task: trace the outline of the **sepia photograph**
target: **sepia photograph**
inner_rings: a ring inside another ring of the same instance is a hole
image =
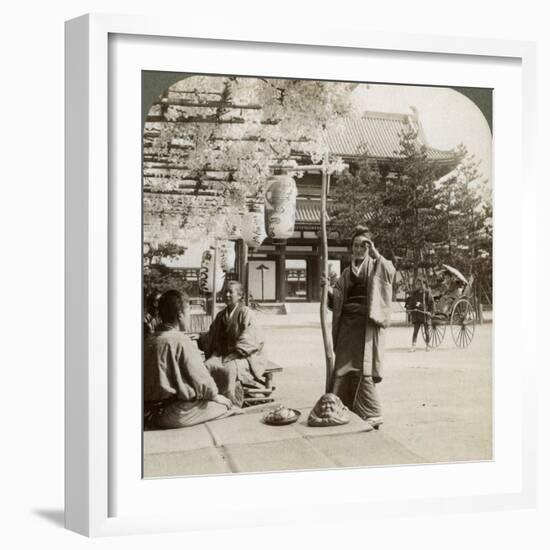
[[[143,363],[143,478],[150,478],[491,461],[493,457],[493,296],[492,89],[396,84],[289,79],[267,76],[190,74],[142,70]]]

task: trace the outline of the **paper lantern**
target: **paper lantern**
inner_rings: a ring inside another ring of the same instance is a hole
[[[213,247],[203,253],[199,275],[199,287],[202,292],[207,293],[212,293],[213,289],[214,269],[214,262],[215,256]],[[216,272],[216,293],[222,290],[225,275],[220,266],[219,261],[217,261]]]
[[[235,248],[235,243],[231,241],[227,240],[228,241],[219,241],[218,250],[220,266],[223,271],[230,271],[234,269],[236,257]]]
[[[290,238],[294,232],[294,228],[296,216],[296,206],[297,188],[293,178],[286,175],[271,176],[268,181],[265,195],[266,211],[266,218],[267,234],[276,242],[283,242]]]
[[[253,206],[251,210],[244,214],[242,224],[242,238],[249,248],[254,249],[259,248],[267,236],[265,229],[265,208],[263,204],[258,204]]]

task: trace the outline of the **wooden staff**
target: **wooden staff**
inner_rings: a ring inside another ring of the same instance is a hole
[[[322,250],[322,277],[325,282],[322,287],[320,309],[321,324],[326,362],[326,378],[325,391],[329,392],[331,388],[332,377],[334,366],[334,358],[331,334],[328,329],[327,315],[328,293],[328,288],[327,284],[328,278],[328,245],[327,230],[326,226],[327,222],[327,213],[326,209],[328,189],[329,184],[327,171],[329,159],[325,158],[325,165],[322,172],[321,207],[321,224]]]

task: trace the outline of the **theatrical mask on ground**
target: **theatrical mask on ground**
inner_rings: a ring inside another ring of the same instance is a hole
[[[493,278],[492,195],[492,89],[377,84],[366,82],[341,82],[254,77],[142,72],[143,160],[143,474],[145,478],[480,461],[493,460],[492,313]]]

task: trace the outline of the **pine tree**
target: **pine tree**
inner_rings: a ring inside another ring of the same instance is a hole
[[[487,182],[482,182],[482,186],[476,185],[480,180],[479,163],[473,155],[469,155],[465,147],[461,146],[458,151],[464,159],[450,175],[440,184],[442,201],[440,208],[444,215],[445,223],[445,240],[435,244],[438,248],[437,255],[440,261],[453,265],[468,277],[472,276],[484,290],[484,299],[489,298],[492,291],[492,205],[489,198],[483,198],[482,189]],[[482,288],[478,287],[478,293]]]
[[[427,148],[419,142],[417,130],[410,125],[400,136],[400,147],[394,173],[382,178],[376,160],[366,155],[360,160],[356,169],[342,174],[337,180],[333,190],[333,223],[349,234],[356,223],[366,223],[374,233],[377,246],[385,256],[392,260],[401,271],[410,273],[409,280],[421,270],[432,274],[432,268],[444,263],[451,264],[467,275],[472,275],[484,281],[490,295],[492,264],[492,212],[490,203],[474,185],[480,179],[479,162],[462,146],[457,147],[456,156],[462,160],[451,173],[441,179],[436,163],[428,158]]]
[[[367,223],[376,237],[377,246],[385,255],[404,266],[417,269],[427,263],[432,242],[440,236],[441,228],[441,213],[437,207],[439,203],[439,191],[435,183],[437,170],[428,158],[426,147],[419,142],[417,130],[410,125],[400,136],[400,148],[395,172],[385,178],[382,177],[375,161],[367,156],[363,157],[359,163],[359,168],[355,174],[346,173],[338,179],[333,195],[335,203],[339,205],[336,209],[334,222],[349,232],[357,222]]]

